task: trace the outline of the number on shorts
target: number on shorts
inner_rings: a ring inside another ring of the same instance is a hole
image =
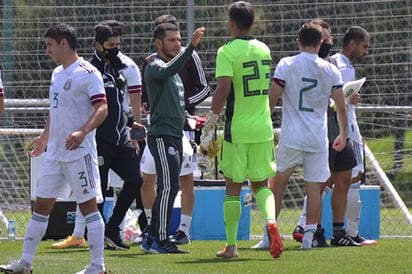
[[[87,187],[88,185],[88,181],[86,175],[85,177],[85,173],[84,171],[82,172],[77,173],[79,174],[79,177],[80,181],[84,181],[84,183],[80,186],[83,187]]]

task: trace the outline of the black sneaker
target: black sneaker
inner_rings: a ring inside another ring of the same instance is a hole
[[[349,236],[347,234],[345,231],[340,231],[336,233],[334,232],[331,238],[331,240],[330,244],[333,246],[360,246],[362,245],[356,242]]]
[[[162,241],[154,240],[151,246],[150,251],[151,253],[156,254],[185,254],[189,253],[189,252],[179,249],[176,244],[167,239],[167,240]]]
[[[292,235],[294,240],[297,242],[303,243],[302,242],[302,241],[304,234],[304,230],[302,226],[298,225],[297,225],[294,230]]]
[[[361,245],[376,245],[377,243],[377,241],[375,240],[370,240],[365,238],[359,234],[358,235],[354,237],[350,236],[349,237],[355,242]]]
[[[178,245],[190,244],[191,242],[190,238],[186,235],[186,233],[180,230],[177,230],[173,235],[171,239],[171,241]]]
[[[120,234],[118,228],[116,231],[112,231],[106,227],[105,232],[105,242],[108,247],[118,250],[121,250],[130,249],[130,246],[121,239]]]
[[[324,235],[324,228],[318,227],[313,237],[312,246],[312,247],[317,248],[329,247],[329,246],[326,241]]]

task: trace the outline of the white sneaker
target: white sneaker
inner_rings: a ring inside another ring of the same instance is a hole
[[[12,261],[10,264],[6,265],[0,265],[0,272],[9,273],[21,274],[32,273],[33,270],[31,265],[30,264],[26,264],[22,262],[15,260],[16,261]]]
[[[265,239],[263,239],[258,242],[258,243],[251,247],[251,249],[269,249],[269,243],[266,239],[266,242]]]
[[[106,274],[106,270],[105,270],[104,266],[97,265],[93,263],[91,264],[81,271],[80,271],[75,274]]]
[[[267,223],[265,220],[263,228],[263,236],[262,240],[258,242],[258,243],[251,247],[251,249],[269,249],[270,244],[268,235],[266,227]]]

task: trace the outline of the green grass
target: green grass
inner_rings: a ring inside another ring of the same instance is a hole
[[[105,260],[108,273],[411,273],[412,267],[412,262],[410,258],[412,247],[412,239],[380,239],[377,246],[347,247],[316,249],[305,251],[300,250],[299,244],[291,240],[284,240],[285,250],[280,259],[272,259],[268,252],[264,250],[251,250],[250,247],[258,241],[239,241],[238,246],[240,257],[236,259],[226,260],[215,257],[215,252],[223,246],[224,241],[194,241],[191,245],[181,246],[186,250],[190,251],[190,254],[162,255],[147,254],[141,251],[139,246],[133,246],[127,251],[105,251]],[[60,250],[50,248],[52,241],[42,241],[35,258],[34,265],[34,273],[46,274],[51,273],[74,273],[80,269],[89,262],[89,254],[86,248],[79,248]],[[19,241],[14,242],[4,241],[0,244],[0,264],[6,263],[15,258],[19,258],[23,242]]]

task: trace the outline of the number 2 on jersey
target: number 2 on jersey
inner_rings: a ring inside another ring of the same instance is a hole
[[[317,87],[318,83],[319,82],[315,79],[307,78],[303,77],[301,81],[310,83],[309,85],[305,87],[300,90],[299,99],[299,109],[300,111],[313,112],[314,110],[313,108],[305,107],[303,105],[303,96],[305,92],[309,91],[314,88]]]

